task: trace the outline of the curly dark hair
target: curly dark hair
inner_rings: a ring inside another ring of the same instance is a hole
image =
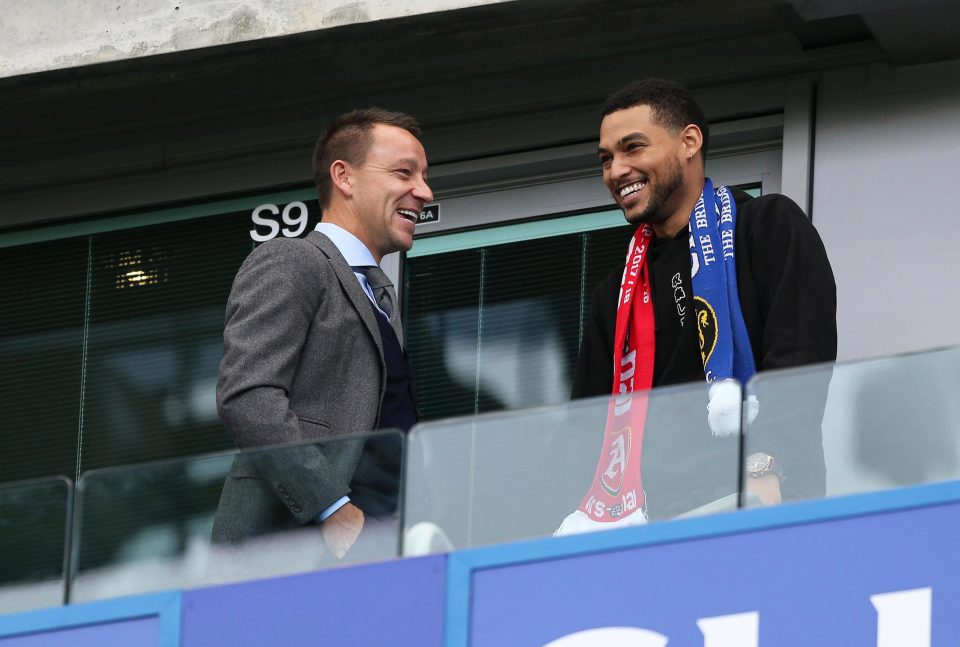
[[[709,137],[709,127],[703,111],[687,88],[679,82],[665,79],[650,78],[631,82],[610,95],[601,105],[601,118],[615,112],[637,106],[646,105],[651,108],[651,114],[656,124],[674,133],[678,132],[689,124],[694,124],[702,131],[703,141],[701,149],[702,159],[706,159]]]

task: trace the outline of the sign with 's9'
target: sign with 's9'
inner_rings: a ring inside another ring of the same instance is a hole
[[[290,238],[300,237],[307,232],[311,221],[311,211],[315,212],[314,222],[319,221],[321,216],[320,210],[315,200],[308,204],[302,201],[294,201],[282,206],[270,203],[262,204],[254,208],[251,214],[251,221],[253,226],[249,231],[250,238],[257,243],[262,243],[270,240],[280,235]],[[440,219],[440,204],[431,204],[424,207],[417,219],[417,225],[438,223]]]
[[[276,205],[268,203],[257,206],[253,211],[251,217],[254,226],[249,232],[252,240],[259,243],[265,242],[274,238],[279,234],[292,238],[298,237],[306,231],[309,223],[309,208],[304,202],[294,201],[283,206],[282,210]],[[268,231],[263,233],[263,227]]]

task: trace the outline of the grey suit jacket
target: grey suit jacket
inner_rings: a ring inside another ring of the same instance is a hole
[[[226,309],[223,356],[217,388],[217,406],[221,418],[239,448],[324,440],[377,428],[387,376],[379,330],[371,305],[347,262],[328,238],[313,231],[304,239],[276,238],[258,247],[248,256],[236,276]],[[236,542],[251,536],[306,524],[349,491],[349,484],[363,449],[363,440],[349,440],[238,455],[225,484],[214,525],[214,540]]]

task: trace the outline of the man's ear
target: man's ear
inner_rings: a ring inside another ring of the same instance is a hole
[[[353,170],[349,163],[342,160],[335,160],[331,165],[329,171],[333,188],[335,191],[339,191],[345,198],[350,198],[353,194]]]
[[[703,136],[699,127],[694,124],[688,124],[681,132],[681,144],[684,156],[687,160],[691,160],[699,153],[702,148],[703,142]]]

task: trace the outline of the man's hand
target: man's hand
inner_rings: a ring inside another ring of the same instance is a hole
[[[782,500],[779,478],[774,474],[767,474],[756,478],[750,477],[745,479],[747,491],[755,494],[765,506],[780,504]]]
[[[321,524],[321,534],[329,550],[338,558],[343,558],[355,542],[364,525],[364,514],[359,508],[348,502],[336,511]]]

